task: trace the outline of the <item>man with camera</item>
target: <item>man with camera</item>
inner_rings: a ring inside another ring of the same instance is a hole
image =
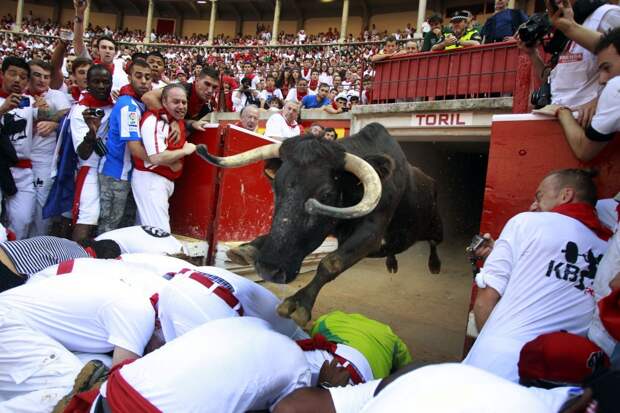
[[[548,105],[540,111],[557,117],[563,129],[568,143],[578,159],[587,162],[594,158],[613,138],[614,134],[620,130],[620,28],[616,28],[602,35],[576,23],[573,17],[573,11],[569,4],[561,5],[558,10],[552,17],[553,24],[564,32],[569,38],[595,54],[597,59],[599,69],[598,80],[604,87],[598,99],[594,115],[590,124],[584,127],[573,118],[572,110],[564,105]]]
[[[31,96],[24,94],[31,75],[31,69],[24,59],[13,56],[7,56],[2,62],[2,84],[0,88],[0,137],[4,142],[2,146],[3,165],[10,166],[10,170],[0,170],[0,186],[2,190],[2,194],[6,199],[8,226],[15,234],[18,240],[27,237],[29,228],[33,220],[36,197],[34,185],[31,156],[34,122],[39,121],[57,120],[52,118],[49,107],[44,99],[35,100]]]
[[[232,97],[233,107],[235,112],[240,112],[245,106],[250,105],[255,105],[260,107],[261,103],[260,98],[260,93],[256,89],[252,87],[252,79],[245,77],[241,81],[241,85],[238,89],[233,92]]]
[[[111,95],[112,87],[112,75],[105,66],[96,64],[89,69],[87,75],[87,92],[82,97],[69,116],[71,132],[74,148],[78,156],[78,168],[76,180],[74,202],[72,210],[72,215],[74,226],[72,238],[76,241],[91,238],[92,234],[98,223],[100,211],[100,202],[98,176],[98,171],[100,160],[106,153],[106,143],[109,126],[109,120],[113,107]]]
[[[517,365],[522,346],[542,334],[563,330],[573,334],[585,335],[590,324],[595,305],[592,297],[595,276],[611,233],[598,219],[594,207],[597,198],[591,172],[577,169],[565,169],[552,172],[544,178],[538,187],[530,211],[516,215],[506,225],[475,280],[479,288],[473,310],[477,327],[480,333],[464,362],[489,371],[512,381],[519,380]]]
[[[545,50],[553,55],[549,66],[545,65],[538,51],[538,46],[550,29],[545,20],[539,15],[535,15],[518,30],[517,44],[531,59],[535,72],[544,83],[538,94],[533,96],[533,104],[539,108],[551,103],[564,106],[578,112],[578,122],[581,127],[586,128],[592,120],[601,88],[597,82],[597,76],[598,68],[595,56],[590,50],[576,42],[567,40],[561,27],[555,32],[552,40],[545,43]],[[591,31],[603,33],[620,25],[620,7],[606,3],[602,0],[593,1],[585,0],[569,0],[575,11],[575,21]],[[550,14],[559,9],[556,0],[552,0],[548,5]]]

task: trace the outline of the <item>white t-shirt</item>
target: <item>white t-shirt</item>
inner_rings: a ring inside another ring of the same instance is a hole
[[[284,99],[281,91],[279,88],[275,88],[273,92],[270,92],[265,89],[259,93],[259,99],[267,101],[273,98],[274,96],[281,100],[283,100]]]
[[[83,113],[87,108],[85,105],[77,104],[71,112],[70,117],[70,125],[74,149],[77,153],[77,148],[84,140],[84,138],[89,131],[89,127],[84,120]],[[111,104],[110,106],[101,107],[105,113],[97,132],[97,138],[101,138],[105,144],[107,141],[108,131],[109,125],[108,121],[113,108]],[[78,167],[87,166],[97,169],[101,158],[94,150],[86,161],[78,156]]]
[[[619,216],[618,216],[617,209],[619,202],[612,198],[597,200],[596,208],[598,216],[600,221],[613,232],[615,232],[618,225]]]
[[[579,335],[585,335],[592,318],[594,308],[593,287],[597,264],[596,260],[601,258],[607,247],[607,243],[599,238],[579,221],[558,213],[548,212],[526,212],[517,215],[508,221],[476,280],[479,287],[492,287],[502,296],[491,313],[468,355],[463,362],[486,370],[512,381],[518,381],[518,363],[520,351],[524,344],[543,334],[563,330]]]
[[[310,370],[302,352],[295,342],[271,329],[268,323],[260,319],[249,317],[228,318],[206,323],[142,358],[121,368],[120,373],[129,385],[162,412],[191,412],[206,411],[224,413],[232,413],[271,408],[284,397],[298,388],[310,386]],[[106,387],[105,383],[100,392],[105,395]]]
[[[403,411],[403,406],[407,406],[407,411],[415,412],[486,413],[556,413],[549,408],[549,403],[542,400],[537,392],[532,392],[527,388],[510,382],[480,369],[460,364],[448,363],[428,366],[407,373],[388,385],[362,409],[362,413],[394,412]]]
[[[34,283],[50,278],[59,277],[67,275],[74,275],[100,277],[108,277],[113,278],[132,287],[144,297],[149,298],[154,294],[159,292],[168,282],[165,276],[168,271],[153,271],[151,267],[146,267],[141,263],[115,259],[78,258],[61,263],[47,268],[31,276],[27,282]],[[154,260],[162,256],[148,254]]]
[[[143,225],[145,226],[136,226],[121,228],[107,232],[98,236],[95,240],[101,240],[108,239],[113,240],[119,244],[122,253],[141,253],[164,254],[172,254],[185,253],[183,245],[173,236],[169,233],[159,228]]]
[[[598,67],[595,56],[585,48],[571,41],[567,46],[566,50],[560,56],[558,63],[550,73],[552,103],[572,107],[588,103],[598,96],[601,88],[598,82]],[[603,33],[620,25],[620,7],[613,5],[603,5],[596,10],[584,21],[583,26],[591,30]]]
[[[620,131],[620,76],[616,76],[607,82],[599,98],[594,116],[593,116],[591,124],[586,130],[586,135],[588,139],[595,141],[604,142],[613,139],[615,132]]]
[[[291,101],[301,103],[301,101],[297,99],[297,89],[295,88],[291,88],[287,94],[285,101]],[[309,89],[307,95],[316,95],[316,92]]]
[[[49,135],[44,137],[36,133],[33,138],[30,160],[31,158],[34,168],[40,167],[43,168],[50,168],[54,151],[56,146],[57,132],[53,132]],[[44,94],[45,100],[53,113],[60,111],[69,109],[72,106],[66,94],[58,90],[50,89]]]
[[[69,350],[91,353],[106,353],[118,346],[141,356],[145,347],[153,332],[155,317],[155,312],[148,298],[140,294],[128,285],[106,274],[98,276],[85,276],[76,274],[49,278],[40,282],[30,283],[5,291],[0,296],[0,305],[9,308],[18,313],[19,317],[32,328],[58,341]]]
[[[200,283],[190,278],[191,271],[181,274],[175,274],[172,278],[159,293],[158,311],[165,339],[169,341],[205,323],[216,319],[234,317],[239,316],[238,312]],[[206,266],[195,269],[205,274],[200,276],[211,276],[211,280],[227,287],[240,303],[243,309],[244,315],[263,319],[269,323],[275,331],[292,338],[299,339],[307,337],[294,321],[278,316],[276,309],[281,301],[272,293],[263,287],[243,277],[221,268]]]
[[[30,100],[30,105],[24,108],[16,108],[0,116],[0,124],[5,128],[10,128],[11,133],[8,137],[15,149],[18,159],[30,160],[33,136],[33,127],[34,121],[37,116],[38,112],[34,106],[35,102],[32,97],[27,96]],[[0,97],[0,105],[4,104],[5,98]]]
[[[266,124],[266,128],[264,134],[265,136],[280,140],[282,141],[286,139],[300,135],[301,131],[299,126],[296,121],[292,124],[288,124],[284,116],[280,113],[274,113],[268,120]]]

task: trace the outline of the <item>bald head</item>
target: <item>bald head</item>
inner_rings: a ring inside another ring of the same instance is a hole
[[[251,131],[255,131],[258,125],[259,117],[259,108],[255,105],[249,105],[244,107],[240,113],[240,122],[242,127],[246,129]]]

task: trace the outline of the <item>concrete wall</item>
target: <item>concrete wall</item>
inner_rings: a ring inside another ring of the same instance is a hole
[[[330,18],[315,18],[306,20],[304,26],[306,33],[311,34],[315,34],[327,31],[329,27],[336,28],[339,32],[341,24],[341,17],[332,17]],[[362,18],[358,16],[350,16],[349,19],[347,34],[352,34],[357,37],[361,32],[362,28]]]

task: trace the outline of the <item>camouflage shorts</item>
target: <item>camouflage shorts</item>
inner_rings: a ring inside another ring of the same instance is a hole
[[[100,212],[98,232],[100,234],[119,228],[122,219],[125,213],[128,195],[131,193],[131,182],[127,180],[119,180],[105,175],[99,174],[100,196]]]

